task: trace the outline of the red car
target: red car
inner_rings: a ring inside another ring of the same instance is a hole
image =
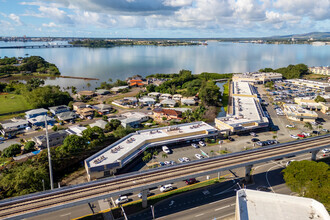
[[[188,179],[184,182],[188,185],[193,184],[197,182],[198,181],[194,178],[190,178],[192,179]]]
[[[306,136],[302,134],[297,134],[298,137],[304,138]]]

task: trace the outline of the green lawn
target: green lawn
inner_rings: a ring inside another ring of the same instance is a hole
[[[228,108],[229,94],[229,87],[230,81],[227,82],[227,83],[223,85],[224,89],[222,96],[222,104],[224,108],[224,109],[227,113]]]
[[[4,114],[14,112],[27,110],[32,108],[31,107],[30,105],[22,95],[8,94],[6,95],[0,95],[0,114]]]

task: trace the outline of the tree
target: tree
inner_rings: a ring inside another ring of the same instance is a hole
[[[64,154],[68,154],[78,152],[84,149],[87,145],[86,139],[82,137],[75,135],[68,135],[64,140],[63,145],[55,149],[59,152]]]
[[[28,163],[19,163],[9,169],[5,170],[0,177],[0,187],[3,191],[3,194],[7,197],[18,196],[35,192],[43,190],[43,186],[42,181],[43,179],[45,182],[45,186],[49,187],[49,175],[47,170],[45,166],[34,166]]]
[[[294,161],[282,171],[284,175],[283,176],[286,183],[292,191],[299,193],[299,195],[316,199],[325,205],[329,211],[330,205],[329,196],[330,192],[329,177],[330,172],[329,165],[323,162],[307,161]]]
[[[162,119],[164,121],[168,120],[167,119],[167,117],[163,116]]]
[[[24,152],[27,153],[31,152],[36,150],[35,146],[35,142],[33,141],[28,141],[24,146]]]
[[[207,106],[219,106],[220,104],[221,93],[218,86],[212,81],[203,81],[201,88],[199,92],[199,96],[203,104]]]
[[[135,131],[134,129],[130,127],[124,128],[123,126],[119,126],[116,130],[113,131],[113,135],[117,138],[122,138],[127,135]]]
[[[309,122],[305,122],[304,127],[310,130],[313,130],[312,124]]]
[[[28,90],[30,90],[40,87],[40,86],[45,84],[45,81],[39,78],[32,78],[27,81],[27,85],[30,89]]]
[[[11,157],[15,156],[20,153],[21,153],[21,145],[19,144],[13,144],[3,150],[2,155],[5,157]]]
[[[145,162],[145,163],[149,161],[150,159],[151,161],[152,155],[152,154],[146,151],[145,152],[144,157],[142,157],[143,162]]]
[[[162,156],[164,158],[168,158],[168,155],[165,153],[163,153]]]
[[[103,129],[97,126],[95,126],[91,128],[90,127],[83,131],[82,134],[82,135],[85,140],[92,141],[98,139],[99,141],[103,141],[105,137]]]
[[[57,131],[58,129],[58,128],[55,124],[52,128],[53,131]]]
[[[314,101],[318,103],[321,102],[326,102],[326,99],[318,95],[314,100]]]

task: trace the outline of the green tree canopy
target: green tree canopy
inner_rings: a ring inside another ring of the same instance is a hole
[[[290,188],[293,191],[298,193],[302,196],[313,198],[324,204],[329,211],[330,206],[330,202],[329,198],[330,192],[329,176],[330,172],[328,164],[322,162],[308,161],[294,161],[286,168],[282,171],[284,174],[284,179],[286,183]]]
[[[199,98],[200,98],[204,105],[209,106],[219,106],[220,104],[221,93],[218,86],[212,81],[203,81],[199,94]]]
[[[275,69],[267,68],[258,70],[261,72],[275,72],[280,73],[282,74],[284,78],[289,79],[295,78],[299,78],[303,75],[308,74],[308,66],[304,64],[299,64],[295,65],[289,65],[286,67]]]
[[[68,154],[78,152],[82,150],[87,146],[86,139],[82,137],[75,135],[70,135],[65,138],[65,139],[62,146],[58,147],[56,150],[64,154]]]
[[[318,95],[314,100],[314,101],[318,103],[319,102],[326,102],[326,99],[321,96]]]
[[[33,141],[27,141],[29,142],[25,143],[24,148],[24,152],[26,153],[31,152],[36,150],[35,146],[35,142]]]
[[[13,157],[20,153],[21,153],[21,145],[19,144],[13,144],[3,150],[2,155],[5,157]]]
[[[103,129],[97,126],[95,126],[91,128],[90,127],[85,130],[82,132],[83,136],[84,139],[90,141],[96,140],[97,139],[101,141],[103,141],[105,137]]]

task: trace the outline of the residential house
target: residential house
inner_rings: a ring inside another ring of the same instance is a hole
[[[182,118],[182,112],[176,110],[170,109],[166,109],[158,108],[153,110],[153,117],[155,121],[163,121],[164,116],[166,119],[167,120],[173,120],[173,119],[177,120],[181,120]]]
[[[109,114],[113,109],[114,108],[110,105],[106,104],[97,104],[99,105],[95,105],[91,107],[94,108],[98,113],[102,115]]]
[[[45,116],[41,115],[42,116],[38,116],[34,118],[29,118],[28,121],[31,127],[34,126],[45,126],[45,117],[46,117],[47,125],[49,125],[53,126],[55,123],[56,122],[54,118],[47,116]]]
[[[121,91],[125,89],[129,89],[129,86],[117,86],[119,87],[114,87],[110,89],[111,92],[118,93]]]
[[[160,99],[166,100],[167,99],[172,99],[172,95],[170,94],[161,94],[159,98]]]
[[[129,81],[129,83],[131,87],[135,86],[139,87],[140,86],[144,86],[144,84],[142,80],[140,79],[133,79]]]
[[[78,98],[84,98],[89,99],[93,97],[94,95],[95,97],[95,93],[92,91],[85,90],[83,91],[79,91],[77,95]]]
[[[73,135],[82,136],[82,132],[88,128],[84,127],[76,125],[77,126],[73,126],[67,127],[69,128],[65,130],[69,135]]]
[[[126,97],[122,100],[121,101],[123,105],[137,105],[138,101],[136,97]]]
[[[73,120],[77,118],[77,114],[71,111],[67,111],[69,112],[63,112],[56,115],[57,117],[60,121],[69,121]]]
[[[110,94],[110,91],[108,90],[103,89],[99,89],[95,91],[95,94],[100,95],[105,95]]]
[[[21,131],[28,127],[29,127],[29,122],[26,120],[22,120],[20,121],[5,123],[1,123],[2,127],[2,129],[0,131],[2,135],[7,136],[14,136]]]
[[[59,145],[63,144],[64,139],[66,138],[68,134],[66,131],[62,130],[58,131],[52,133],[49,133],[48,137],[49,141],[49,147],[59,146]],[[38,146],[41,148],[46,148],[47,146],[47,142],[46,135],[41,135],[33,138],[33,140],[36,144]]]
[[[153,98],[152,97],[148,97],[144,96],[145,97],[141,97],[139,100],[139,104],[140,103],[146,106],[150,106],[155,104],[156,102],[157,101]]]
[[[180,94],[174,94],[172,98],[173,100],[180,101],[182,97],[182,95]]]
[[[96,126],[101,128],[104,129],[105,129],[106,126],[108,122],[107,122],[103,120],[98,120],[88,126],[92,127],[91,128]]]
[[[78,111],[76,110],[82,109],[87,107],[87,104],[82,102],[77,102],[73,103],[72,107],[73,105],[73,110]]]
[[[64,105],[60,105],[60,106],[49,107],[50,112],[54,115],[64,112],[66,112],[70,111],[70,108],[68,106]]]
[[[150,92],[152,93],[148,93],[148,96],[152,97],[157,98],[162,94],[158,92]]]
[[[186,97],[181,99],[181,104],[184,105],[191,106],[196,105],[196,99],[193,97]]]
[[[85,118],[89,119],[93,118],[94,114],[94,109],[93,109],[89,107],[87,108],[79,109],[77,110],[77,114],[79,114],[79,116],[81,119],[85,119]]]
[[[144,122],[149,120],[150,118],[147,114],[140,112],[125,112],[127,113],[122,113],[121,115],[122,117],[131,118],[137,118],[141,121],[139,122]]]
[[[25,112],[26,116],[25,115],[26,119],[34,118],[38,116],[47,115],[48,110],[47,112],[47,110],[43,108],[38,108],[40,109],[35,109]]]
[[[168,107],[175,107],[176,103],[176,101],[171,99],[167,99],[163,100],[159,103],[163,105],[161,106]]]
[[[122,126],[126,128],[128,126],[132,127],[133,128],[139,127],[142,122],[145,122],[149,120],[149,116],[146,114],[139,112],[126,112],[128,113],[123,113],[121,116],[125,118],[120,119],[121,123]]]

